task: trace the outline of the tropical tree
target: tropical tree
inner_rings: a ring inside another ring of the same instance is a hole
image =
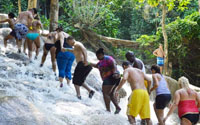
[[[59,7],[59,0],[51,0],[50,7],[50,31],[51,31],[55,30],[58,26],[58,21]]]
[[[21,0],[18,0],[18,13],[22,12],[21,11]]]
[[[168,71],[168,38],[167,33],[165,27],[165,20],[167,12],[173,10],[176,6],[178,3],[177,9],[183,11],[186,7],[187,9],[187,6],[190,2],[190,0],[146,0],[148,1],[144,0],[133,0],[134,2],[138,2],[139,5],[143,5],[147,4],[151,6],[152,7],[161,7],[162,9],[162,18],[161,22],[162,26],[162,30],[164,41],[164,51],[165,55],[164,66],[164,71],[165,75],[170,75]]]
[[[28,9],[35,8],[37,7],[37,0],[28,0]]]

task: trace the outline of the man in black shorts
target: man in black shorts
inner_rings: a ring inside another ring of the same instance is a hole
[[[88,64],[87,57],[87,51],[83,44],[79,42],[75,41],[73,37],[69,36],[67,39],[68,44],[73,47],[74,47],[74,49],[70,49],[62,48],[62,51],[68,51],[73,52],[76,58],[77,65],[74,72],[73,83],[75,87],[78,99],[81,99],[80,90],[80,86],[83,86],[89,93],[89,98],[93,98],[91,97],[93,96],[95,92],[88,87],[84,82],[87,76],[90,72],[92,69],[92,67]]]

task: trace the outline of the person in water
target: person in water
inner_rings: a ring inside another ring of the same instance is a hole
[[[61,87],[63,87],[63,78],[65,78],[67,82],[67,84],[70,84],[70,80],[72,79],[71,74],[71,69],[73,62],[75,59],[75,57],[73,53],[71,52],[65,51],[67,52],[61,52],[62,48],[72,48],[72,46],[71,46],[66,42],[70,39],[66,39],[66,34],[63,30],[62,27],[60,27],[56,29],[57,33],[57,39],[55,44],[56,50],[56,57],[59,73],[60,88]]]
[[[156,90],[156,96],[154,106],[154,110],[155,112],[160,125],[164,125],[163,118],[164,120],[164,108],[167,106],[171,99],[171,91],[170,93],[168,85],[163,75],[161,74],[159,66],[155,65],[154,64],[151,68],[152,74],[153,83],[153,87],[150,89],[150,93],[155,90]]]
[[[164,54],[165,56],[162,45],[161,43],[159,46],[160,47],[156,49],[153,53],[153,56],[154,54],[157,58],[157,64],[160,68],[161,74],[163,69],[164,63]]]
[[[74,53],[76,60],[77,64],[75,68],[73,79],[73,80],[72,84],[73,82],[76,92],[78,100],[79,99],[81,99],[80,88],[80,86],[83,86],[89,93],[89,98],[92,98],[95,92],[92,90],[84,83],[86,78],[92,69],[92,66],[88,64],[88,60],[87,51],[83,44],[79,42],[74,40],[74,38],[70,36],[67,41],[69,45],[73,47],[72,49],[70,48],[62,48],[62,51],[69,51]]]
[[[181,121],[181,125],[193,125],[197,123],[199,119],[199,112],[198,108],[200,108],[200,97],[199,93],[198,93],[189,87],[189,82],[187,78],[183,77],[182,77],[178,79],[178,84],[181,89],[177,90],[175,93],[173,103],[169,110],[169,111],[164,119],[164,123],[168,118],[174,111],[178,106],[178,114]]]
[[[110,56],[104,55],[104,51],[103,48],[101,48],[96,51],[96,55],[99,61],[97,64],[90,64],[94,67],[99,69],[103,82],[102,88],[103,94],[103,96],[105,104],[107,111],[111,112],[110,107],[110,101],[112,101],[115,106],[116,109],[115,114],[119,113],[121,109],[118,104],[115,94],[114,95],[115,90],[119,83],[121,78],[120,79],[120,74],[118,70],[117,69],[116,61]]]
[[[122,66],[124,70],[123,75],[123,77],[119,84],[119,85],[116,90],[116,94],[117,94],[119,90],[126,82],[127,80],[130,84],[130,86],[132,90],[131,96],[130,94],[127,110],[127,114],[129,121],[131,125],[135,125],[136,123],[135,117],[139,114],[141,119],[147,123],[149,125],[153,124],[152,123],[150,117],[150,101],[149,97],[148,92],[144,84],[144,80],[148,80],[147,81],[150,87],[151,81],[151,79],[147,77],[147,75],[143,73],[140,69],[132,67],[129,63],[128,61],[122,63]]]
[[[56,39],[56,32],[51,32],[48,34],[43,34],[41,35],[47,37],[47,39],[43,41],[45,42],[45,43],[43,47],[43,53],[41,61],[40,67],[42,67],[46,59],[47,54],[48,56],[49,51],[50,51],[52,66],[53,71],[56,77],[56,49],[55,45]]]
[[[0,23],[3,23],[8,22],[9,26],[12,30],[9,35],[7,35],[4,39],[4,46],[6,49],[7,45],[7,40],[15,38],[16,36],[14,28],[15,21],[14,17],[15,17],[14,13],[9,13],[8,15],[8,19],[7,19],[0,21]]]
[[[16,20],[14,27],[16,39],[18,46],[18,52],[21,53],[21,49],[22,39],[25,39],[29,29],[30,28],[32,27],[32,22],[37,11],[36,8],[31,8],[33,9],[30,9],[27,11],[20,12],[18,18]]]
[[[34,20],[32,22],[32,26],[30,27],[28,32],[26,36],[26,41],[28,45],[28,50],[29,50],[28,54],[30,61],[32,58],[33,45],[35,45],[36,49],[36,53],[35,58],[36,60],[38,55],[39,55],[40,41],[40,36],[39,38],[40,32],[40,28],[44,29],[43,28],[42,23],[41,23],[38,15],[37,14],[34,18]],[[37,13],[37,11],[33,11],[35,12],[36,15]]]

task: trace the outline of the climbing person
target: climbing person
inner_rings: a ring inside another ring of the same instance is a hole
[[[189,87],[189,82],[187,78],[183,77],[182,77],[178,79],[178,84],[180,88],[180,89],[175,92],[173,103],[170,108],[169,111],[163,121],[165,124],[165,122],[168,118],[174,111],[178,106],[178,114],[181,121],[181,125],[195,125],[199,120],[199,112],[198,108],[200,108],[200,94],[195,91]]]
[[[29,28],[31,28],[32,22],[34,18],[34,15],[38,13],[37,12],[36,8],[31,8],[33,9],[30,9],[27,11],[20,12],[18,18],[16,20],[14,27],[16,39],[18,46],[18,53],[21,53],[21,49],[22,39],[25,39],[28,32]]]
[[[160,68],[161,73],[162,73],[164,64],[164,57],[165,55],[163,49],[162,44],[159,44],[159,49],[158,47],[155,51],[154,49],[153,56],[154,54],[157,58],[157,64]]]
[[[104,52],[103,48],[101,48],[97,50],[96,53],[97,59],[100,61],[96,64],[90,64],[94,67],[99,69],[103,82],[102,88],[103,96],[105,104],[107,111],[111,112],[110,108],[110,104],[111,100],[112,102],[115,106],[116,109],[115,114],[117,114],[119,113],[121,109],[118,104],[117,99],[114,93],[116,88],[117,87],[119,83],[121,78],[120,79],[120,74],[118,70],[117,69],[116,61],[110,56],[104,54]]]
[[[136,118],[139,113],[141,119],[147,123],[147,125],[151,125],[152,123],[150,117],[150,103],[149,94],[148,96],[149,89],[148,92],[144,84],[144,80],[148,80],[147,81],[150,86],[151,82],[151,79],[148,78],[147,75],[137,68],[132,67],[129,62],[126,61],[122,63],[122,66],[124,70],[123,75],[123,77],[118,86],[116,90],[116,94],[118,94],[119,89],[128,81],[132,90],[132,92],[129,98],[127,110],[127,114],[129,122],[131,125],[136,124],[135,116]]]
[[[165,79],[163,75],[161,74],[160,69],[157,65],[153,65],[151,68],[152,74],[153,83],[153,87],[150,89],[150,93],[155,90],[156,90],[156,96],[155,101],[153,107],[154,105],[154,110],[156,114],[158,121],[160,125],[164,125],[163,118],[164,120],[164,110],[166,106],[167,106],[171,99],[171,93],[169,89],[168,84]]]
[[[42,23],[41,23],[38,14],[36,17],[35,15],[33,22],[32,20],[32,24],[31,27],[30,27],[28,32],[26,36],[26,41],[28,45],[28,51],[29,49],[28,54],[30,62],[32,58],[32,54],[33,48],[34,46],[36,50],[34,51],[36,52],[35,59],[37,59],[38,54],[39,56],[40,42],[40,31],[41,27],[43,29]],[[34,12],[37,13],[37,11]]]
[[[48,56],[49,51],[50,51],[52,66],[53,71],[55,76],[56,76],[56,49],[55,45],[56,39],[56,32],[51,32],[47,34],[42,34],[42,36],[47,37],[44,41],[45,43],[43,47],[43,53],[41,61],[40,67],[43,67],[44,63],[46,59],[47,54]]]
[[[3,23],[8,22],[9,26],[11,29],[12,30],[9,35],[7,35],[4,39],[4,46],[6,49],[7,45],[7,40],[15,38],[16,36],[14,28],[15,21],[14,17],[15,17],[14,13],[9,13],[8,15],[8,19],[7,19],[0,21],[0,23]]]
[[[73,62],[75,58],[74,54],[71,52],[65,51],[67,52],[62,52],[61,49],[64,48],[72,48],[72,46],[71,46],[67,43],[67,39],[65,37],[65,33],[62,28],[63,27],[58,27],[56,30],[57,34],[56,43],[55,42],[56,52],[56,58],[59,74],[60,87],[63,87],[63,79],[65,78],[67,82],[68,86],[69,85],[72,78],[71,73],[71,69]]]
[[[81,99],[80,87],[83,86],[89,93],[89,98],[92,98],[95,92],[95,91],[92,90],[84,83],[86,78],[92,69],[91,65],[88,64],[88,60],[87,51],[83,44],[77,41],[75,41],[73,37],[69,36],[67,39],[67,43],[74,48],[62,48],[62,51],[66,51],[73,52],[75,56],[77,64],[74,71],[73,82],[72,82],[74,85],[76,92],[78,100],[79,99]]]
[[[146,74],[146,72],[144,64],[145,63],[141,62],[143,61],[135,57],[135,55],[132,51],[128,51],[125,55],[126,58],[129,62],[132,67],[137,68],[143,71],[144,74]],[[144,83],[147,89],[151,86],[148,86],[148,84],[146,80],[145,79]]]

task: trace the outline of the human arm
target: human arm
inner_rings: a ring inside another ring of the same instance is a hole
[[[157,74],[153,74],[152,76],[153,82],[154,83],[152,88],[150,89],[150,93],[155,90],[158,86],[159,84],[158,79],[156,75]]]
[[[124,70],[123,77],[116,89],[116,93],[120,90],[127,80],[128,78],[129,73],[128,75],[128,70]]]
[[[179,103],[180,99],[180,95],[178,91],[176,91],[174,97],[173,103],[170,108],[169,111],[163,121],[165,122],[168,118],[174,111],[177,107]]]
[[[9,22],[9,19],[6,19],[1,21],[0,22],[1,23]]]
[[[196,93],[196,99],[198,108],[200,108],[200,94],[198,93]]]
[[[145,73],[144,76],[144,80],[146,80],[148,84],[148,85],[147,89],[149,94],[150,94],[151,80]]]
[[[157,51],[158,53],[158,49],[156,49],[153,53],[153,55],[158,56]]]

